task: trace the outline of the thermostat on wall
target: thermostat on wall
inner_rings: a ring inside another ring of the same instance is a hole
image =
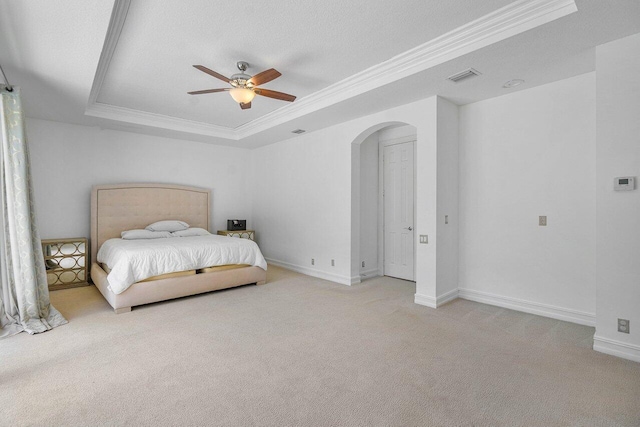
[[[635,177],[616,177],[614,183],[614,190],[617,191],[630,191],[635,189]]]

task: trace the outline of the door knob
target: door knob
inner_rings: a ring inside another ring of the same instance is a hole
[[[404,228],[408,230],[410,231],[414,230],[413,229],[411,226],[407,228]]]

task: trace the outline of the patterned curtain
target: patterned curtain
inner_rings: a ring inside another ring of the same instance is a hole
[[[50,303],[41,244],[36,226],[28,150],[25,135],[24,119],[21,104],[19,88],[14,87],[10,92],[0,85],[0,246],[0,338],[24,331],[30,334],[43,332],[68,322]]]

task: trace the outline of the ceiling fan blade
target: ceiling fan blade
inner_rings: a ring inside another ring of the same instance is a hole
[[[223,81],[229,83],[230,79],[208,68],[201,65],[194,65],[192,66],[199,70],[210,75]]]
[[[249,109],[251,108],[251,102],[247,102],[249,103],[241,103],[239,104],[242,110]]]
[[[257,95],[259,95],[285,101],[293,102],[296,98],[295,96],[280,92],[266,89],[259,88],[255,88],[254,91]]]
[[[253,83],[255,87],[264,84],[273,80],[281,76],[281,73],[276,70],[271,68],[253,76],[249,81]]]
[[[224,88],[220,89],[213,89],[196,91],[188,92],[187,93],[191,95],[205,94],[212,93],[227,91],[231,90],[229,89],[231,88]]]

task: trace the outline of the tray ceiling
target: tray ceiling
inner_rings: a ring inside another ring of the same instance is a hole
[[[242,147],[254,147],[295,136],[289,132],[296,128],[312,130],[437,94],[462,104],[505,94],[502,84],[511,78],[523,78],[528,82],[515,91],[594,70],[594,46],[640,31],[640,2],[573,0],[404,1],[380,0],[305,2],[278,0],[266,3],[252,0],[243,3],[240,13],[233,2],[189,0],[176,4],[130,0],[105,1],[27,0],[20,2],[2,2],[0,18],[0,60],[14,84],[23,86],[25,108],[30,116]],[[249,75],[273,67],[283,75],[263,87],[297,95],[294,104],[257,96],[250,110],[243,110],[225,93],[191,96],[186,91],[225,87],[225,83],[192,68],[199,63],[230,77],[238,60],[250,62]],[[457,84],[447,81],[445,77],[469,67],[481,70],[482,76]]]
[[[229,2],[191,0],[188,7],[179,7],[167,2],[131,2],[96,102],[215,125],[233,129],[286,105],[281,101],[260,97],[255,99],[250,110],[242,111],[229,95],[224,93],[193,96],[186,95],[187,91],[212,88],[227,87],[224,83],[192,68],[192,64],[202,64],[227,76],[237,73],[236,62],[242,60],[249,62],[251,75],[272,67],[284,74],[264,87],[285,92],[302,98],[419,45],[508,4],[511,0],[495,0],[479,2],[430,2],[422,0],[382,0],[374,2],[367,0],[308,2],[281,0],[267,2],[254,0],[243,2],[240,15]]]

